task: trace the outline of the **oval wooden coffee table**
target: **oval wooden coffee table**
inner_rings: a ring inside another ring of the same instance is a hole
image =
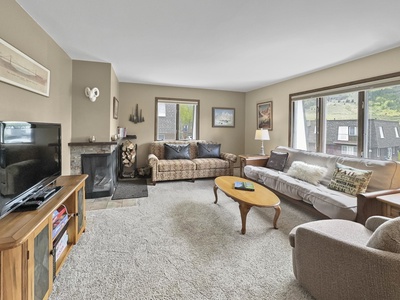
[[[235,201],[239,203],[240,215],[241,213],[242,226],[241,233],[244,234],[246,233],[246,221],[247,215],[252,206],[263,207],[273,207],[275,210],[275,214],[274,218],[273,223],[274,228],[277,229],[277,221],[280,215],[281,210],[280,205],[280,199],[271,191],[265,187],[253,181],[238,177],[232,176],[220,176],[215,179],[214,193],[215,195],[215,204],[218,200],[217,190],[219,189]],[[239,190],[234,188],[234,184],[236,181],[247,182],[252,182],[254,186],[254,191]]]

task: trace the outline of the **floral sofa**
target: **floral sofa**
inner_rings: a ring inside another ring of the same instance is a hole
[[[194,180],[198,178],[216,177],[226,175],[233,175],[233,171],[234,163],[238,160],[235,154],[220,152],[221,144],[203,140],[191,140],[189,141],[158,141],[150,143],[150,149],[148,157],[148,162],[151,169],[151,173],[152,183],[155,185],[157,181],[180,180],[185,179]]]
[[[357,195],[364,192],[372,192],[400,188],[400,164],[393,161],[380,161],[369,159],[346,157],[300,150],[287,147],[280,146],[272,151],[266,166],[262,167],[248,165],[244,167],[244,173],[246,177],[262,184],[285,198],[293,200],[317,211],[329,218],[338,219],[356,220],[357,214]]]

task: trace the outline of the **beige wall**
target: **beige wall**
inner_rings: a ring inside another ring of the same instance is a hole
[[[88,141],[89,136],[95,136],[97,142],[107,142],[111,140],[111,135],[116,133],[117,122],[112,117],[113,93],[118,93],[118,82],[114,72],[110,63],[104,63],[74,60],[72,77],[73,81],[72,96],[72,133],[71,142],[84,142]],[[85,87],[97,87],[100,93],[95,102],[91,102],[85,95]]]
[[[147,161],[148,144],[154,139],[154,125],[155,97],[199,99],[201,124],[200,131],[200,138],[222,143],[222,150],[237,153],[258,153],[261,142],[253,140],[256,127],[256,103],[273,100],[273,130],[270,134],[271,140],[265,143],[266,152],[280,145],[287,145],[289,128],[289,94],[302,91],[400,71],[400,48],[395,49],[270,86],[246,93],[123,83],[119,83],[111,64],[94,62],[72,61],[66,54],[32,19],[14,0],[2,0],[0,12],[0,37],[46,67],[51,71],[50,97],[46,97],[0,82],[0,120],[20,120],[62,123],[63,165],[63,174],[70,174],[70,156],[68,143],[86,141],[90,135],[95,135],[98,141],[109,141],[117,126],[127,127],[129,134],[137,134],[139,167],[145,165]],[[211,122],[212,118],[211,111],[212,107],[233,107],[236,111],[236,128],[213,128]],[[129,121],[129,115],[137,103],[142,110],[146,122],[135,124]],[[83,94],[86,86],[100,88],[100,97],[93,103]],[[113,96],[119,100],[119,116],[117,120],[113,118]]]
[[[161,97],[191,99],[196,99],[200,100],[200,139],[208,140],[218,142],[222,144],[222,151],[240,154],[244,152],[244,135],[245,121],[244,117],[245,93],[198,89],[183,88],[149,85],[126,83],[120,83],[120,104],[119,123],[121,127],[126,127],[128,134],[136,134],[138,147],[138,167],[143,166],[147,164],[147,158],[149,143],[154,141],[155,109],[155,97]],[[224,107],[235,108],[235,128],[219,128],[212,127],[212,107]],[[145,122],[135,124],[129,121],[129,116],[137,103],[143,114]]]
[[[113,102],[114,96],[118,101],[119,104],[119,82],[117,77],[113,68],[111,66],[111,84],[110,105],[109,117],[110,121],[110,129],[109,127],[110,137],[114,134],[117,134],[117,128],[119,124],[119,123],[118,119],[114,119],[113,114]],[[117,111],[118,112],[120,111],[119,106],[118,104]]]
[[[63,174],[70,174],[70,155],[68,145],[70,141],[71,131],[71,97],[72,75],[72,63],[70,58],[66,54],[31,18],[14,0],[2,0],[0,12],[0,37],[30,57],[50,70],[51,74],[50,87],[50,96],[46,97],[2,82],[0,82],[0,120],[17,120],[41,122],[62,123],[62,170]]]
[[[288,145],[289,135],[289,95],[293,93],[314,89],[366,78],[392,73],[400,71],[400,48],[396,48],[391,50],[377,54],[354,61],[283,82],[246,93],[246,107],[245,118],[246,122],[245,135],[245,153],[258,153],[260,146],[259,141],[254,141],[254,133],[256,129],[256,104],[268,99],[273,100],[273,129],[270,133],[270,141],[265,142],[265,150],[267,154],[272,149],[279,145]]]

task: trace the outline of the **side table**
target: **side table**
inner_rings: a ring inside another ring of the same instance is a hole
[[[255,155],[241,154],[243,155],[239,155],[240,163],[240,177],[244,178],[243,177],[243,169],[246,165],[261,166],[265,166],[269,158],[269,155]]]
[[[394,194],[378,196],[376,199],[382,203],[382,215],[392,218],[399,217],[400,215],[400,193],[396,193],[398,194]]]

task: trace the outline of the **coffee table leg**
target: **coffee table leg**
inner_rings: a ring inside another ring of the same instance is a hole
[[[218,188],[218,186],[216,185],[214,185],[214,189],[215,201],[214,203],[216,204],[218,200],[217,192]]]
[[[277,227],[277,221],[280,215],[281,211],[281,209],[279,205],[278,205],[274,207],[275,211],[275,217],[274,215],[273,225],[275,229],[279,229]]]
[[[242,226],[241,233],[244,235],[246,232],[246,223],[247,215],[250,210],[252,206],[245,204],[241,202],[240,201],[239,206],[241,216]]]

